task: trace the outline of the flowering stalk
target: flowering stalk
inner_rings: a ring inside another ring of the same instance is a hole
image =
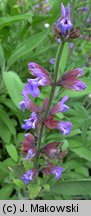
[[[55,92],[57,78],[58,76],[58,72],[60,60],[63,49],[65,43],[64,41],[61,45],[60,43],[58,50],[56,60],[54,71],[54,78],[50,94],[48,103],[46,111],[44,117],[45,120],[48,115],[52,102]],[[37,148],[39,152],[40,150],[41,142],[44,125],[44,122],[41,123],[40,132],[38,137]],[[38,168],[38,157],[39,157],[37,154],[36,161],[36,165]]]
[[[65,88],[71,89],[77,91],[82,91],[86,88],[86,84],[79,80],[79,77],[83,75],[83,70],[80,68],[76,68],[70,71],[65,73],[58,79],[58,73],[60,60],[61,56],[64,46],[65,42],[73,38],[73,39],[78,37],[78,30],[73,29],[73,26],[70,19],[70,4],[66,7],[61,3],[61,16],[54,25],[53,31],[58,38],[61,39],[61,43],[58,49],[54,71],[54,75],[53,82],[51,76],[49,72],[44,68],[36,63],[32,62],[28,62],[28,67],[30,72],[35,78],[26,80],[28,81],[24,88],[22,92],[23,97],[23,101],[20,102],[20,107],[23,112],[28,109],[31,113],[28,119],[23,120],[22,129],[27,130],[36,129],[38,138],[36,147],[36,140],[34,136],[30,133],[25,134],[25,137],[22,148],[22,153],[26,156],[26,160],[32,160],[34,167],[27,172],[20,178],[27,184],[40,174],[40,170],[45,176],[51,174],[55,176],[57,180],[61,177],[62,172],[64,171],[64,167],[55,166],[55,164],[51,163],[51,159],[55,158],[60,161],[65,156],[67,152],[60,151],[60,145],[62,145],[62,142],[54,142],[41,146],[42,137],[43,133],[44,126],[49,129],[57,129],[62,135],[67,135],[71,132],[72,128],[72,123],[68,121],[59,121],[54,118],[55,114],[61,112],[65,112],[70,108],[64,103],[68,100],[68,96],[66,95],[56,104],[52,107],[51,107],[55,92],[55,88],[59,85],[62,89]],[[40,86],[51,86],[51,90],[49,98],[50,99],[46,98],[43,103],[42,107],[38,107],[29,97],[30,94],[35,99],[40,93]],[[39,165],[39,158],[41,157],[45,158],[44,166],[40,163]],[[46,157],[48,157],[47,159],[46,161]]]

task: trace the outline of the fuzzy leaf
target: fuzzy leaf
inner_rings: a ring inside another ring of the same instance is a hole
[[[19,103],[22,99],[22,97],[21,92],[24,86],[21,80],[18,75],[14,72],[12,71],[8,71],[10,72],[5,72],[3,73],[3,77],[5,84],[6,87],[9,94],[9,95],[16,106],[19,108]]]
[[[18,161],[18,154],[16,148],[13,144],[6,144],[5,147],[8,153],[12,159],[16,162]]]

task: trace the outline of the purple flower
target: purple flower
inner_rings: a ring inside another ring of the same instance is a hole
[[[50,143],[44,146],[44,147],[41,152],[45,154],[49,157],[51,158],[58,157],[60,152],[60,149],[58,147],[60,143],[62,145],[64,143],[53,142],[51,143]]]
[[[64,168],[62,167],[57,167],[53,164],[52,163],[48,163],[48,167],[47,167],[43,169],[43,173],[47,175],[51,174],[55,175],[55,176],[57,180],[60,179],[61,176],[63,171],[64,171]]]
[[[54,121],[54,117],[53,116],[49,116],[46,120],[45,118],[45,124],[48,129],[52,129],[56,128],[57,129],[64,135],[66,135],[70,133],[72,128],[72,123],[70,122],[63,122],[55,120]]]
[[[25,111],[26,106],[27,106],[24,100],[19,103],[20,107],[21,110],[24,111]]]
[[[20,107],[22,111],[25,111],[26,108],[33,112],[33,111],[37,113],[39,109],[38,108],[29,98],[26,94],[24,94],[24,89],[22,92],[23,97],[24,96],[24,100],[20,102]]]
[[[64,171],[64,168],[62,167],[54,167],[56,168],[52,168],[50,171],[51,174],[55,175],[55,176],[57,180],[60,179],[61,176],[63,171]]]
[[[67,135],[71,132],[72,128],[72,123],[70,122],[62,122],[58,121],[58,123],[56,125],[56,129],[58,129],[63,135]]]
[[[45,0],[45,4],[49,4],[49,0]]]
[[[32,169],[28,171],[21,177],[22,182],[23,180],[25,184],[29,184],[29,182],[33,180],[33,178],[37,176],[38,174],[38,170],[36,169]]]
[[[75,90],[76,91],[82,91],[87,87],[86,84],[79,80],[77,80],[72,84],[71,88]]]
[[[58,122],[59,121],[54,120],[54,116],[48,116],[45,120],[44,122],[46,127],[49,129],[53,129],[57,127],[56,126]]]
[[[22,93],[27,96],[27,95],[31,94],[30,95],[35,98],[36,97],[40,94],[39,86],[46,86],[51,85],[51,78],[48,72],[48,70],[47,72],[44,68],[37,64],[33,62],[31,62],[28,64],[29,70],[30,70],[32,75],[33,75],[37,78],[33,79],[29,79],[27,80],[28,82],[25,86],[23,91]],[[22,105],[21,105],[22,107],[24,106]]]
[[[68,106],[64,104],[68,99],[68,96],[64,96],[62,100],[60,100],[57,104],[52,107],[50,111],[50,115],[53,115],[59,112],[65,112],[70,108]]]
[[[62,35],[66,35],[65,34],[67,31],[72,29],[72,24],[70,18],[70,7],[69,3],[67,7],[63,7],[65,6],[62,4],[61,5],[61,18],[58,19],[56,23],[59,30]]]
[[[40,4],[35,4],[33,7],[33,8],[38,9],[40,8]]]
[[[71,89],[77,91],[82,91],[86,88],[86,84],[79,80],[78,77],[82,76],[83,74],[83,70],[81,68],[77,68],[75,69],[74,69],[66,73],[64,73],[61,79],[61,80],[58,81],[57,84],[59,87],[60,85],[63,86],[65,88]]]
[[[49,0],[45,0],[44,5],[44,9],[45,7],[46,11],[48,11],[52,8],[51,7],[49,3]]]
[[[28,130],[32,128],[35,129],[36,124],[38,121],[38,117],[36,113],[34,111],[30,116],[30,118],[25,120],[24,119],[24,124],[22,124],[22,129]]]
[[[44,147],[41,151],[41,153],[45,154],[45,156],[46,154],[48,158],[49,157],[51,159],[55,158],[59,158],[63,159],[67,154],[67,150],[63,151],[60,151],[60,148],[63,144],[63,142],[54,142],[50,143],[44,146]]]
[[[42,78],[45,77],[47,79],[49,79],[49,84],[51,81],[51,80],[49,72],[41,66],[36,63],[32,62],[30,62],[29,64],[28,62],[28,67],[31,72],[31,74],[35,76],[36,77]]]
[[[61,42],[61,38],[56,38],[57,43],[60,44]]]
[[[30,133],[26,133],[25,135],[25,139],[24,139],[22,147],[22,151],[24,154],[28,153],[29,149],[34,148],[35,147],[34,142],[35,144],[35,139],[33,135]]]
[[[54,65],[55,63],[55,58],[51,58],[50,60],[50,64]]]
[[[87,12],[88,8],[85,6],[83,6],[81,10],[83,11],[81,12]]]
[[[91,23],[91,19],[88,17],[86,20],[87,23]]]
[[[40,80],[37,78],[35,79],[28,79],[28,84],[25,85],[24,90],[23,89],[24,94],[29,95],[29,94],[33,96],[31,97],[35,97],[34,98],[38,96],[40,93],[40,91],[38,87],[39,85],[38,81]]]
[[[26,158],[26,160],[30,159],[36,156],[37,155],[37,151],[35,147],[31,147],[28,151]]]

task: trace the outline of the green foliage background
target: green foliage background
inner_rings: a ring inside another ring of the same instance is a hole
[[[27,78],[31,76],[28,71],[27,64],[30,60],[36,62],[44,67],[53,75],[53,65],[50,64],[50,59],[55,58],[58,45],[54,37],[52,30],[52,25],[60,16],[60,8],[61,0],[50,0],[51,9],[49,12],[43,11],[42,12],[33,8],[37,1],[31,0],[1,0],[0,3],[0,199],[59,199],[91,199],[91,71],[91,48],[91,23],[86,22],[87,18],[91,18],[91,1],[70,0],[72,17],[73,21],[75,27],[80,27],[81,33],[81,37],[72,41],[74,47],[70,49],[66,43],[61,59],[60,64],[59,74],[74,68],[81,67],[84,69],[84,76],[82,79],[87,85],[87,89],[82,92],[76,92],[68,90],[65,90],[61,92],[59,88],[57,89],[53,103],[55,104],[61,98],[65,95],[69,96],[68,105],[71,107],[65,116],[65,120],[70,120],[73,125],[73,131],[66,137],[65,137],[56,132],[44,132],[43,141],[46,144],[53,141],[64,141],[63,150],[68,150],[68,153],[63,162],[63,166],[65,171],[60,180],[56,182],[55,178],[38,178],[36,182],[32,182],[27,188],[20,179],[21,174],[24,172],[24,168],[27,170],[32,167],[32,163],[28,162],[23,158],[21,156],[21,144],[24,138],[24,133],[21,128],[21,124],[24,118],[28,117],[29,113],[28,112],[22,113],[19,107],[19,103],[22,99],[21,92],[26,82]],[[35,100],[36,104],[40,106],[46,97],[49,96],[50,90],[49,86],[41,89],[41,95]],[[86,13],[82,13],[81,7],[85,5],[89,8]],[[60,120],[64,118],[64,114],[57,114]],[[49,23],[49,28],[45,28],[45,23]],[[68,2],[67,0],[63,0],[65,6]]]

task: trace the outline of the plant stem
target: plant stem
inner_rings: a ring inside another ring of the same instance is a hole
[[[56,85],[56,83],[58,75],[58,71],[59,67],[60,59],[64,45],[64,41],[62,44],[61,43],[58,49],[56,60],[56,62],[54,70],[54,79],[52,87],[49,98],[48,107],[47,105],[47,110],[46,110],[44,118],[46,118],[48,114],[49,110],[51,106],[52,101],[54,96]]]
[[[46,119],[48,115],[52,102],[55,92],[57,78],[58,76],[58,71],[59,67],[60,59],[64,45],[64,41],[61,45],[60,43],[60,46],[59,46],[56,58],[56,61],[54,71],[54,78],[51,91],[50,94],[48,103],[46,111],[44,117],[44,119]],[[42,122],[41,124],[38,140],[37,145],[38,153],[40,150],[41,142],[43,129],[44,127],[44,122]],[[36,166],[38,169],[38,161],[39,155],[37,155],[36,162]]]

